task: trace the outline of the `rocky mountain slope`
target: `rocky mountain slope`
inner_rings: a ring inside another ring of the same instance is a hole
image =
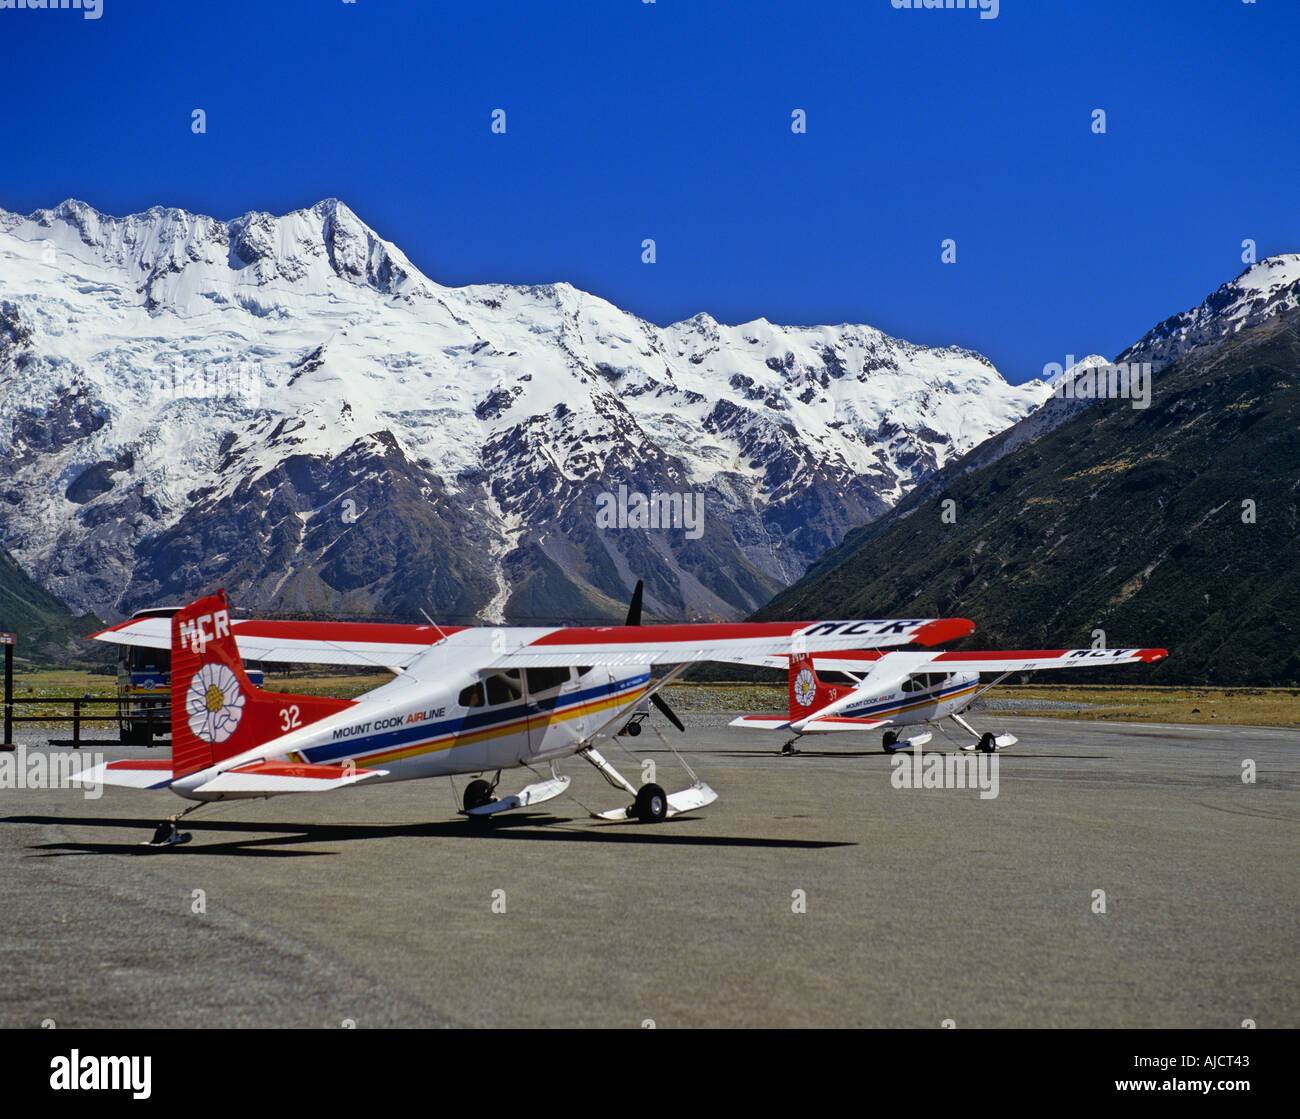
[[[1226,329],[1208,330],[1156,375],[1149,409],[1133,409],[1127,400],[1099,400],[1035,439],[1025,440],[996,460],[969,470],[950,468],[939,491],[911,496],[892,513],[849,537],[759,615],[765,617],[872,614],[957,614],[977,620],[970,647],[1053,647],[1091,644],[1100,629],[1108,646],[1157,645],[1170,649],[1168,661],[1124,673],[1124,681],[1293,685],[1300,680],[1300,307],[1274,299],[1268,313]],[[1162,328],[1127,353],[1167,354],[1175,332]],[[1168,321],[1205,326],[1206,320],[1191,313]],[[1117,683],[1118,672],[1095,677]]]
[[[737,617],[757,608],[854,527],[881,515],[923,478],[1034,410],[1050,392],[1041,382],[1011,387],[980,354],[910,345],[866,326],[781,327],[762,320],[730,327],[703,315],[661,329],[569,285],[440,287],[341,203],[332,200],[280,217],[255,212],[229,222],[161,207],[119,220],[74,201],[26,216],[0,211],[0,540],[30,576],[72,605],[108,618],[224,585],[247,610],[525,620],[616,617],[634,577],[647,579],[647,610],[664,618]],[[653,493],[677,495],[677,512],[702,501],[702,518],[638,529],[599,521],[600,503],[618,498],[624,513]]]

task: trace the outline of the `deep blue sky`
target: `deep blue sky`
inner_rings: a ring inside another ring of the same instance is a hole
[[[1255,238],[1260,256],[1300,250],[1300,4],[1295,0],[1078,0],[1003,0],[993,21],[969,11],[895,11],[888,0],[815,4],[663,1],[406,3],[328,0],[176,3],[106,0],[99,21],[72,11],[0,11],[0,207],[25,212],[75,196],[116,215],[167,203],[228,219],[253,208],[279,213],[337,195],[438,283],[569,281],[660,324],[705,310],[730,323],[762,316],[779,323],[866,322],[916,342],[965,345],[988,354],[1011,380],[1023,380],[1070,353],[1113,355],[1161,319],[1189,306],[1241,270],[1241,240]],[[641,264],[641,238],[657,239],[658,264]],[[957,264],[940,264],[942,238],[957,240]],[[191,109],[207,110],[207,135],[191,134]],[[791,134],[793,108],[807,110],[808,134]],[[507,110],[507,134],[490,133],[490,112]],[[1092,109],[1107,110],[1107,135],[1090,131]]]

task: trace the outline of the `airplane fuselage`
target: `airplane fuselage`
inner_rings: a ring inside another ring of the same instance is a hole
[[[895,725],[908,725],[934,721],[962,711],[971,701],[979,687],[979,674],[971,672],[914,675],[870,693],[865,693],[851,703],[836,709],[836,714],[843,717],[886,720]]]
[[[431,685],[399,676],[347,709],[295,730],[298,715],[289,696],[279,712],[283,734],[264,755],[300,763],[346,765],[387,771],[370,783],[488,772],[547,761],[576,753],[601,727],[617,728],[622,714],[630,715],[649,687],[649,671],[645,668],[528,668],[483,675],[476,673]],[[213,771],[207,770],[174,781],[172,790],[195,799],[191,792],[210,778]]]

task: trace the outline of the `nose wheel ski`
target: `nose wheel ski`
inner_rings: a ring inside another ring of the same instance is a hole
[[[977,731],[957,714],[951,714],[950,718],[969,733],[976,736],[976,742],[966,744],[961,747],[964,751],[977,751],[987,753],[993,753],[999,750],[1016,744],[1018,740],[1014,735],[1008,734],[998,735],[988,732],[982,734]]]
[[[695,774],[680,755],[676,755],[693,781],[692,785],[676,793],[666,794],[660,785],[652,782],[642,785],[639,789],[632,784],[594,748],[587,748],[577,754],[596,768],[611,786],[632,795],[634,801],[626,807],[592,814],[597,818],[613,821],[639,820],[645,823],[655,823],[676,815],[704,807],[717,799],[718,794]]]

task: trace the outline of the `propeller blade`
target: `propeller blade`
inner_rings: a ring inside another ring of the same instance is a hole
[[[638,580],[630,603],[625,626],[636,626],[641,625],[643,588],[643,580]]]
[[[686,729],[683,723],[659,693],[653,693],[649,698],[654,705],[679,731],[684,733]]]

